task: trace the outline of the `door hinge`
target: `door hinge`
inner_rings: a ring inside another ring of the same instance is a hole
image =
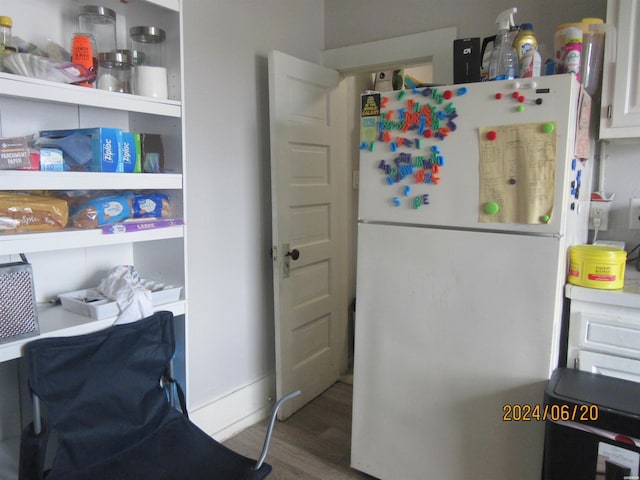
[[[612,118],[612,106],[610,103],[607,107],[607,117],[608,119]]]

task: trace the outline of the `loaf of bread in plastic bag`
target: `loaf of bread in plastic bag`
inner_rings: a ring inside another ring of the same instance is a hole
[[[50,196],[22,193],[0,192],[0,233],[36,232],[62,230],[67,226],[69,215],[68,203],[64,200]]]

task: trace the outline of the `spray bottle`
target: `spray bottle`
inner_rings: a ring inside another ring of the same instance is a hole
[[[498,27],[494,47],[489,62],[489,80],[499,80],[516,78],[518,74],[518,56],[516,50],[513,48],[510,33],[511,27],[515,26],[513,15],[517,12],[517,8],[513,7],[500,13],[496,19],[496,23]]]

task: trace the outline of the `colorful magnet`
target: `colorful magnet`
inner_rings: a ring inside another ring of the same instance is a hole
[[[516,107],[516,111],[520,112],[520,113],[524,111],[525,110],[524,105],[519,105]]]
[[[502,93],[499,92],[495,94],[495,99],[499,100],[502,99],[503,96]]]
[[[549,223],[550,219],[550,216],[548,215],[544,215],[541,217],[541,221],[544,223]]]
[[[397,207],[401,206],[401,200],[397,197],[393,197],[392,202],[393,200],[394,205]]]
[[[499,206],[497,202],[491,201],[484,204],[484,210],[486,214],[493,215],[497,214],[499,210]]]
[[[486,138],[491,141],[496,140],[497,136],[497,132],[492,130],[488,132],[487,131]]]
[[[547,122],[542,125],[542,131],[545,133],[551,133],[554,131],[555,127],[553,123],[551,122]]]

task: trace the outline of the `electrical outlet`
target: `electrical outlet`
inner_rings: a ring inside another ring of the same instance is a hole
[[[630,198],[629,207],[629,229],[640,229],[640,198],[636,197]]]
[[[596,201],[591,201],[590,204],[589,225],[589,229],[593,230],[604,231],[608,230],[608,218],[609,214],[610,202]]]

